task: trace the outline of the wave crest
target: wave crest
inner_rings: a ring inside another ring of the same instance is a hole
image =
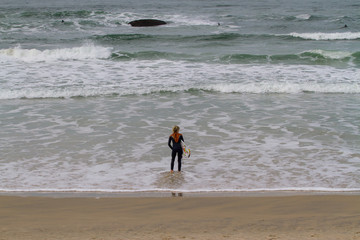
[[[206,90],[224,93],[252,93],[256,94],[269,93],[282,93],[286,94],[307,93],[343,93],[356,94],[360,93],[360,85],[356,83],[338,83],[334,84],[322,83],[283,83],[279,82],[275,83],[268,83],[262,82],[264,83],[238,84],[218,84],[205,87]]]
[[[96,46],[91,44],[87,44],[80,47],[53,49],[40,50],[36,49],[24,49],[19,46],[14,48],[4,49],[0,49],[0,57],[6,57],[28,62],[48,61],[65,60],[73,60],[96,59],[100,59],[107,58],[111,56],[111,48],[104,47],[100,46]]]
[[[262,82],[260,83],[224,83],[205,85],[180,87],[178,86],[171,86],[159,88],[153,87],[133,89],[109,88],[105,87],[95,88],[77,88],[59,89],[55,88],[51,89],[29,89],[7,90],[0,90],[0,99],[35,99],[58,98],[76,98],[99,97],[125,96],[132,95],[162,94],[188,92],[192,93],[209,92],[229,94],[233,93],[244,94],[288,94],[311,93],[345,94],[360,94],[360,85],[357,83],[300,83],[278,82]]]
[[[260,63],[264,64],[265,63],[279,64],[280,63],[293,64],[316,65],[327,65],[341,67],[358,65],[360,60],[360,52],[353,53],[344,51],[330,51],[324,50],[317,49],[313,50],[310,50],[295,54],[271,55],[263,55],[241,54],[233,54],[225,55],[220,57],[220,61],[230,63],[247,64]]]
[[[300,20],[308,20],[313,16],[309,14],[300,14],[294,17],[297,19]]]
[[[307,40],[353,40],[360,39],[360,32],[346,32],[326,33],[319,32],[313,33],[298,33],[294,32],[289,34],[290,36]]]

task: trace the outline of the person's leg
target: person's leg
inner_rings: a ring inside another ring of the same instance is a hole
[[[178,171],[180,172],[181,171],[182,161],[182,154],[183,154],[181,150],[179,153],[178,151]]]
[[[176,154],[176,151],[172,151],[171,167],[171,171],[173,171]]]

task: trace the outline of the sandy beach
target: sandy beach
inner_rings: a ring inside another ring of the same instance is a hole
[[[184,197],[176,195],[176,197],[71,197],[59,198],[26,196],[0,196],[0,240],[35,239],[166,239],[301,239],[360,239],[360,195],[316,195],[249,197],[225,197],[221,196],[211,197]]]

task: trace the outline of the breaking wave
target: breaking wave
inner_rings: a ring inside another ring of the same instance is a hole
[[[318,49],[305,51],[297,54],[272,55],[230,54],[221,56],[209,55],[199,56],[190,54],[152,51],[124,52],[105,47],[92,44],[86,44],[79,47],[41,50],[37,49],[24,49],[20,47],[5,49],[0,49],[0,61],[3,66],[2,72],[5,77],[1,79],[0,99],[74,98],[79,97],[104,97],[151,94],[162,94],[186,92],[201,92],[266,94],[271,93],[293,94],[302,93],[335,93],[360,94],[359,70],[357,66],[360,64],[360,52],[328,51]]]
[[[0,90],[0,99],[34,99],[57,98],[76,98],[99,97],[113,97],[135,95],[160,94],[178,93],[185,92],[197,94],[203,92],[208,92],[230,94],[230,93],[247,94],[293,94],[306,93],[345,94],[360,94],[360,83],[343,83],[339,84],[333,83],[289,83],[273,82],[269,83],[263,82],[261,83],[233,83],[227,84],[223,83],[198,86],[186,86],[188,87],[171,86],[159,88],[154,87],[134,89],[123,89],[119,88],[111,89],[107,87],[93,88],[77,88],[59,89],[55,88],[49,89],[29,89],[7,90]]]
[[[111,53],[111,48],[97,46],[90,44],[86,44],[79,47],[68,48],[50,49],[43,50],[33,49],[23,49],[20,45],[14,48],[4,49],[0,49],[0,57],[5,57],[23,61],[30,62],[44,61],[69,60],[74,60],[97,59],[101,59],[110,57]]]
[[[360,32],[346,32],[326,33],[320,32],[312,33],[299,33],[293,32],[288,35],[297,38],[299,38],[307,40],[353,40],[360,39]]]
[[[136,52],[114,51],[113,48],[90,43],[78,47],[38,50],[40,49],[25,49],[20,46],[6,49],[0,49],[0,60],[4,61],[15,60],[29,62],[49,62],[56,61],[79,60],[100,59],[117,61],[140,60],[156,60],[160,59],[171,60],[184,60],[198,62],[232,63],[245,64],[258,63],[305,64],[312,65],[321,64],[351,66],[360,64],[360,52],[353,52],[322,50],[320,49],[310,50],[295,54],[267,55],[258,55],[242,53],[229,54],[220,56],[206,55],[194,55],[182,53],[159,51],[140,51]],[[148,36],[116,35],[115,38],[135,38],[140,39]]]

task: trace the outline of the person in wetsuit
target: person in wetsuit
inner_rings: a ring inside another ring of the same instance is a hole
[[[173,134],[172,134],[169,136],[168,145],[172,150],[171,168],[171,172],[173,172],[174,165],[176,154],[178,155],[178,170],[180,173],[181,169],[181,164],[182,156],[183,152],[181,144],[181,141],[184,141],[183,135],[179,133],[180,128],[178,127],[180,126],[174,126],[172,130],[173,130]]]

